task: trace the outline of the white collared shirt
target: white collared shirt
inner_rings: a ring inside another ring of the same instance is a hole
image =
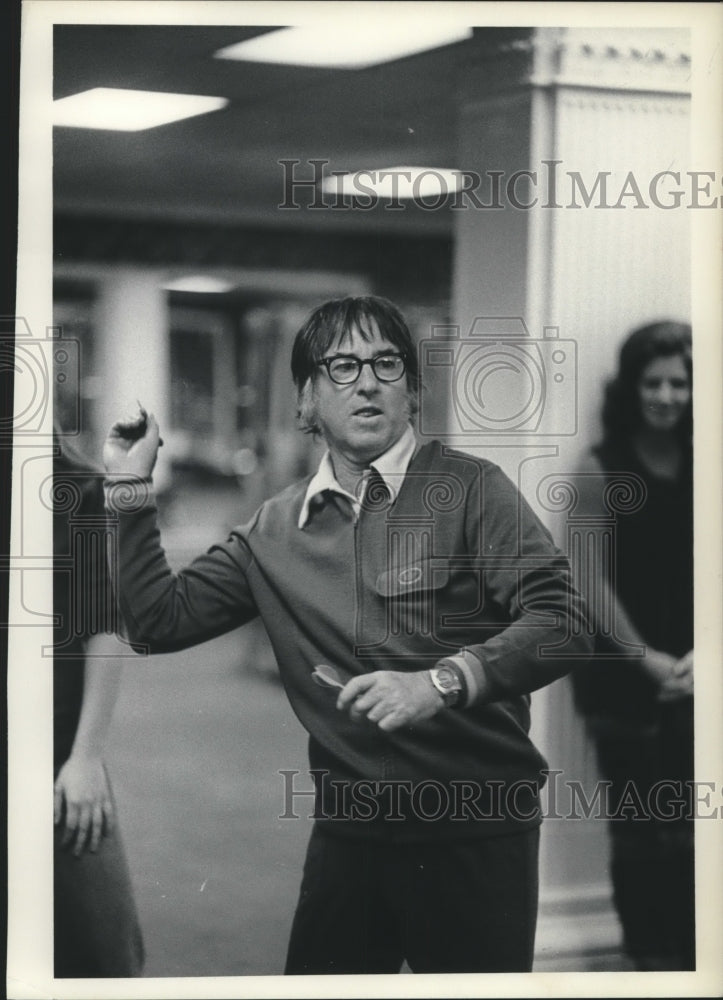
[[[382,477],[391,495],[392,502],[396,500],[411,460],[416,449],[416,440],[411,425],[408,425],[401,437],[390,449],[373,462],[372,466]],[[369,471],[364,472],[359,497],[351,494],[338,484],[334,472],[330,453],[327,449],[322,458],[318,469],[308,485],[298,520],[298,528],[303,529],[309,520],[311,500],[325,491],[333,492],[347,498],[351,505],[355,520],[359,515],[364,488]]]

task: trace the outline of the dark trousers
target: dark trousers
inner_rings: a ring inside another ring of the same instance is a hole
[[[339,974],[398,973],[405,959],[413,973],[456,972],[529,972],[532,967],[538,896],[538,862],[539,828],[526,832],[461,841],[418,844],[382,843],[363,839],[335,837],[314,830],[309,843],[298,904],[292,927],[285,974]]]
[[[103,838],[97,853],[84,852],[80,857],[60,848],[61,830],[56,827],[54,854],[54,942],[56,978],[71,977],[131,977],[141,975],[144,957],[144,948],[127,864],[117,825],[109,836]]]
[[[626,951],[640,970],[695,970],[695,882],[694,827],[689,783],[693,774],[693,705],[691,700],[661,705],[657,723],[646,726],[610,720],[596,720],[592,725],[601,775],[611,783],[611,800],[614,810],[632,784],[640,801],[646,803],[651,800],[651,791],[660,781],[679,783],[684,795],[656,796],[660,814],[641,819],[632,808],[610,821],[611,872],[614,900],[623,930]]]

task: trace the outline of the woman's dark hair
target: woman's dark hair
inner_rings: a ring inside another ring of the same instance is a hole
[[[617,374],[607,386],[602,414],[603,432],[603,446],[623,447],[641,422],[639,387],[640,380],[644,370],[650,362],[660,357],[680,356],[684,364],[692,387],[692,346],[691,325],[684,323],[669,321],[660,321],[638,328],[630,334],[621,347]],[[692,437],[692,402],[675,430],[683,444],[690,445]]]

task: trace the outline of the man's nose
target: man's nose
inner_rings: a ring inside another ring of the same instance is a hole
[[[357,382],[357,390],[367,393],[370,392],[377,392],[379,388],[379,382],[373,371],[372,366],[367,364],[362,366]]]

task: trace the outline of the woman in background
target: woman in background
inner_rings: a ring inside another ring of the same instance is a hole
[[[636,511],[617,517],[613,576],[597,581],[614,623],[614,636],[600,642],[597,650],[607,658],[594,660],[574,676],[576,698],[595,744],[601,777],[610,782],[611,803],[643,801],[646,817],[633,804],[610,821],[614,901],[622,924],[625,948],[637,970],[695,969],[694,853],[691,784],[693,775],[693,618],[692,366],[690,325],[660,321],[633,331],[621,348],[618,373],[607,389],[603,412],[603,438],[590,457],[581,478],[581,507],[589,514],[603,513],[601,483],[611,483],[617,473],[634,473],[644,484],[645,500]],[[644,656],[631,660],[629,644],[644,646]]]
[[[119,687],[121,662],[112,652],[118,648],[112,635],[112,604],[106,561],[103,490],[103,476],[56,431],[53,467],[54,639],[53,725],[54,729],[54,944],[56,977],[128,977],[141,975],[144,950],[126,859],[115,819],[111,787],[102,757]]]

